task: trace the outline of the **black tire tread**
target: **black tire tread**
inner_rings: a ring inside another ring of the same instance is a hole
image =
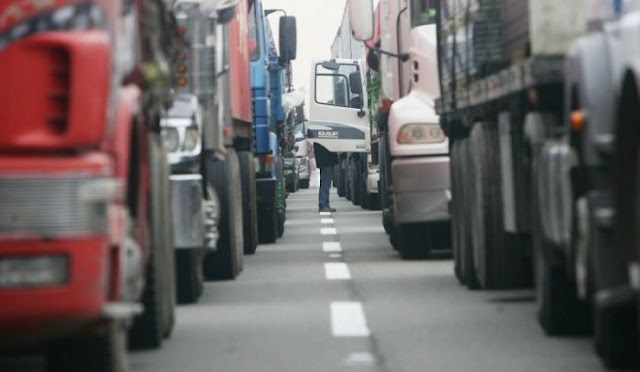
[[[255,254],[258,246],[257,208],[257,200],[255,165],[253,154],[249,152],[238,152],[242,181],[243,223],[244,237],[244,254],[250,255]]]
[[[216,252],[206,254],[204,262],[204,270],[205,278],[209,280],[234,280],[239,272],[239,265],[238,252],[243,250],[242,234],[238,237],[236,222],[236,213],[241,213],[241,207],[236,205],[232,192],[240,192],[239,161],[235,150],[229,149],[225,161],[208,160],[207,174],[210,184],[217,193],[220,203],[219,237]]]
[[[177,250],[176,255],[177,287],[177,299],[180,304],[189,304],[196,303],[203,293],[204,281],[202,270],[203,264],[202,264],[204,252],[200,247],[196,249],[189,249]]]
[[[483,288],[488,289],[499,289],[522,288],[530,285],[530,276],[529,263],[526,258],[525,247],[519,244],[512,244],[516,240],[504,232],[503,223],[502,196],[502,188],[500,168],[500,155],[497,128],[493,123],[477,123],[471,131],[471,147],[473,155],[474,179],[474,204],[473,222],[474,266],[476,267],[477,277]]]

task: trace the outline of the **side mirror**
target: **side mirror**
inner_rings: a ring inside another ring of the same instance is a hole
[[[220,10],[218,10],[217,14],[218,18],[218,22],[221,24],[226,24],[230,22],[235,16],[236,12],[236,8],[235,6],[231,6]]]
[[[360,41],[365,41],[372,38],[374,33],[374,12],[372,0],[348,0],[349,4],[349,19],[354,38]]]
[[[351,93],[360,95],[363,93],[361,76],[359,71],[357,71],[349,74],[349,79],[350,89]]]
[[[322,62],[321,66],[326,69],[328,70],[335,71],[339,70],[340,66],[334,59],[331,60]]]
[[[295,60],[297,55],[297,29],[296,18],[292,16],[282,16],[279,21],[279,38],[280,56],[281,60],[287,63],[290,61]]]

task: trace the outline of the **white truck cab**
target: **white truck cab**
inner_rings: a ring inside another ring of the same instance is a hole
[[[336,59],[314,61],[312,66],[311,97],[309,105],[309,121],[307,125],[308,139],[312,142],[317,143],[332,152],[340,153],[361,152],[366,152],[370,144],[369,113],[365,110],[368,99],[366,89],[364,89],[364,61],[360,60]]]
[[[383,223],[394,244],[403,258],[424,258],[433,249],[447,248],[450,225],[449,203],[450,199],[449,142],[440,125],[440,119],[435,110],[435,99],[440,96],[437,51],[435,1],[381,0],[379,4],[379,48],[370,46],[379,62],[379,72],[381,79],[381,94],[379,98],[378,127],[380,134],[379,150],[380,173],[380,196],[383,212]],[[356,39],[366,41],[374,37],[374,12],[370,0],[349,0],[349,10],[351,29]]]

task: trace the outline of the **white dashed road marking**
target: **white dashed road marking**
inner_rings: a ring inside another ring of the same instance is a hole
[[[331,212],[320,212],[320,215],[323,216],[331,216]]]
[[[344,361],[344,365],[350,367],[367,367],[374,366],[378,363],[376,357],[372,354],[368,352],[355,352],[357,353],[352,353],[347,356]]]
[[[331,314],[331,323],[333,336],[338,337],[369,337],[371,332],[368,327],[361,302],[332,302],[330,306]]]
[[[329,257],[332,258],[341,258],[342,256],[341,254],[337,253],[332,253],[334,254],[330,254]]]
[[[323,235],[337,235],[337,231],[336,228],[322,228],[320,232],[322,236]]]
[[[326,279],[331,280],[351,280],[351,274],[349,269],[346,263],[324,263]]]
[[[321,220],[321,224],[332,224],[334,223],[334,219],[328,218],[324,218],[322,219]]]
[[[326,252],[330,253],[331,252],[341,252],[342,250],[341,244],[338,242],[324,242],[323,245],[323,251]]]

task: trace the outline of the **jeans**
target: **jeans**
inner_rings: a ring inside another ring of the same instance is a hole
[[[333,174],[333,167],[324,167],[320,169],[320,177],[319,200],[319,208],[326,208],[330,207],[329,198],[330,190],[332,182]]]

